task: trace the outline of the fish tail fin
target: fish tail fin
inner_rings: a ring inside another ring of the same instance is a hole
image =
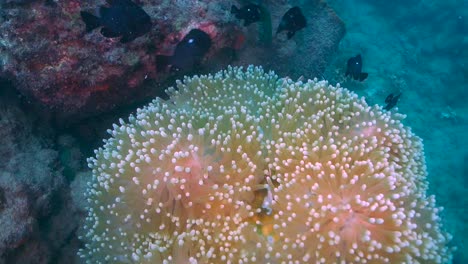
[[[275,36],[276,35],[277,35],[282,31],[281,24],[277,29]]]
[[[361,73],[359,77],[360,82],[361,81],[363,81],[368,77],[368,73]]]
[[[281,21],[279,25],[278,26],[276,33],[277,34],[278,34],[282,31],[285,30],[285,25],[284,21]]]
[[[239,7],[238,9],[235,5],[232,5],[231,8],[231,14],[237,15],[239,11]]]
[[[170,56],[160,55],[156,55],[156,66],[158,71],[165,71],[169,63]]]
[[[80,13],[83,20],[86,25],[86,32],[89,32],[96,28],[100,26],[100,19],[96,16],[95,16],[90,13],[83,11],[80,12]]]

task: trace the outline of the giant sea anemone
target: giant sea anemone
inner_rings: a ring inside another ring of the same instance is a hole
[[[402,115],[383,111],[381,107],[369,107],[364,100],[344,88],[331,86],[324,81],[295,82],[287,78],[280,79],[273,72],[265,73],[261,67],[231,68],[212,75],[197,76],[178,82],[177,89],[169,89],[170,101],[157,99],[108,131],[111,136],[88,162],[93,172],[93,179],[87,191],[88,213],[81,238],[87,243],[78,254],[88,263],[447,263],[451,257],[451,250],[446,246],[450,238],[442,229],[434,198],[426,196],[426,171],[421,140],[401,123]]]

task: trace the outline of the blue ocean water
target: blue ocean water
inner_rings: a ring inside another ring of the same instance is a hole
[[[352,1],[334,0],[328,2],[346,24],[347,33],[341,42],[337,58],[338,64],[343,62],[343,58],[359,53],[363,56],[363,69],[369,72],[370,77],[363,83],[352,83],[345,86],[364,96],[369,103],[382,104],[386,94],[401,91],[403,95],[398,103],[399,112],[407,115],[405,122],[424,141],[429,183],[429,193],[436,195],[438,205],[445,207],[442,215],[446,229],[454,235],[453,243],[458,249],[454,256],[454,263],[468,263],[468,107],[468,1],[462,0],[434,1],[378,1],[368,0]],[[334,67],[329,67],[324,77],[334,79]]]

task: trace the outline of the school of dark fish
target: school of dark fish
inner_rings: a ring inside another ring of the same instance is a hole
[[[150,16],[138,5],[130,0],[106,0],[107,5],[99,8],[99,16],[86,11],[81,11],[81,16],[86,26],[86,32],[90,32],[97,28],[101,27],[100,33],[107,38],[115,38],[120,37],[120,43],[127,43],[150,32],[152,25]],[[193,29],[178,42],[172,56],[156,55],[156,61],[158,70],[168,70],[173,73],[187,72],[199,68],[204,57],[208,52],[212,45],[212,41],[209,35],[205,32],[199,29]],[[307,26],[307,21],[299,6],[294,6],[285,12],[281,19],[276,31],[276,36],[286,31],[286,36],[288,40],[294,37],[297,32],[303,29]],[[250,3],[240,7],[232,5],[230,12],[237,19],[243,21],[243,26],[248,27],[254,23],[262,23],[262,19],[266,16],[264,9],[261,5]],[[361,53],[348,59],[346,68],[345,77],[349,76],[354,80],[362,82],[367,79],[368,73],[362,71],[363,66]],[[395,95],[392,92],[385,100],[386,105],[383,109],[390,110],[395,106],[400,98],[401,94]],[[235,58],[235,51],[231,49],[229,51],[230,57]]]
[[[109,38],[115,38],[119,37],[121,43],[127,43],[150,32],[152,25],[150,16],[138,5],[130,0],[107,0],[105,6],[100,6],[98,16],[86,11],[81,11],[81,17],[86,26],[86,32],[90,32],[100,27],[102,36]],[[185,72],[199,68],[202,60],[209,50],[212,45],[212,41],[209,35],[205,32],[199,29],[192,29],[176,46],[172,56],[157,55],[156,60],[158,70],[165,70],[169,69],[170,72]],[[296,32],[302,29],[306,26],[306,20],[299,7],[293,7],[286,12],[282,18],[277,30],[277,34],[286,31],[288,39],[292,38]],[[253,23],[260,22],[265,15],[261,6],[256,4],[248,4],[239,8],[234,5],[231,8],[231,13],[236,18],[243,21],[243,26],[248,26]],[[236,57],[234,50],[224,47],[223,53],[229,52],[229,57],[233,59]]]

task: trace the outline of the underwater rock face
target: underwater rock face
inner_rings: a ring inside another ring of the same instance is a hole
[[[255,63],[261,63],[285,75],[290,74],[284,65],[288,63],[293,68],[301,69],[300,74],[317,75],[323,70],[323,66],[333,52],[344,33],[344,25],[324,2],[312,1],[305,6],[309,10],[305,14],[310,20],[308,27],[289,41],[279,41],[274,39],[272,45],[265,45],[257,39],[261,25],[252,25],[247,29],[229,12],[233,1],[172,1],[150,0],[136,1],[150,17],[153,25],[149,32],[127,43],[120,43],[118,38],[107,38],[102,35],[99,28],[87,33],[79,12],[83,11],[92,12],[104,5],[106,1],[85,2],[76,0],[64,1],[7,1],[0,4],[0,76],[6,76],[12,79],[20,92],[32,102],[40,106],[61,122],[72,122],[142,99],[155,96],[155,85],[150,89],[145,83],[151,80],[161,83],[168,79],[168,73],[157,68],[156,55],[171,55],[177,43],[192,29],[196,28],[204,31],[212,38],[213,44],[202,65],[207,70],[232,63],[237,65]],[[268,1],[266,8],[270,10],[272,18],[272,26],[275,30],[283,14],[290,8],[281,1]]]
[[[3,93],[6,87],[0,79],[0,220],[0,263],[50,263],[52,259],[59,259],[60,252],[71,246],[66,245],[78,226],[78,218],[73,205],[65,187],[64,179],[61,174],[61,169],[58,163],[58,156],[49,138],[33,134],[33,131],[41,130],[37,124],[33,129],[30,118],[13,102],[14,100]],[[71,250],[76,251],[77,245]]]

